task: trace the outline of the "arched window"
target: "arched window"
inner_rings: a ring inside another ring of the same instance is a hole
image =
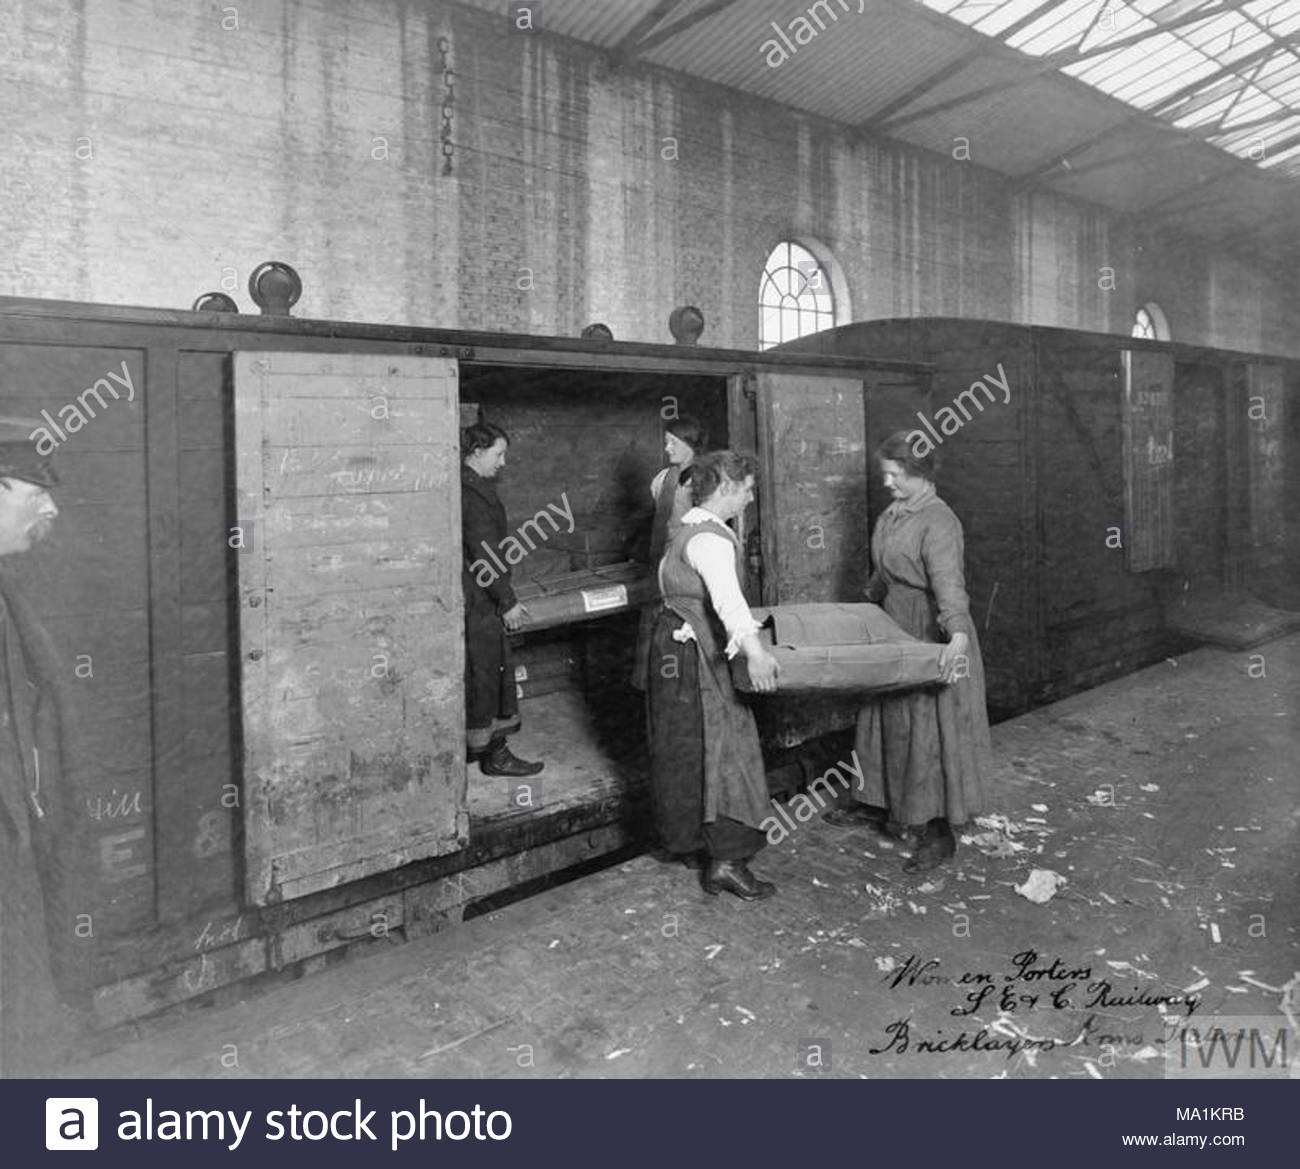
[[[769,255],[760,285],[760,350],[834,326],[836,308],[830,268],[806,248],[792,241],[782,241]]]
[[[1171,337],[1166,319],[1161,309],[1153,302],[1148,302],[1136,311],[1131,335],[1137,338],[1168,341]]]

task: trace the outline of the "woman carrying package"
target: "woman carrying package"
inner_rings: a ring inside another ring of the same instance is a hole
[[[702,885],[710,895],[725,890],[746,901],[773,896],[776,886],[754,876],[747,863],[767,842],[760,825],[771,814],[764,766],[754,716],[733,689],[727,659],[743,651],[754,691],[775,691],[778,664],[757,638],[758,627],[741,591],[741,546],[726,521],[741,514],[754,497],[754,460],[729,450],[707,454],[696,463],[691,485],[695,505],[683,515],[659,564],[660,602],[651,628],[648,682],[648,723],[650,735],[652,800],[657,830],[666,849],[686,860],[703,850],[707,856]]]
[[[865,703],[859,714],[855,745],[863,777],[852,807],[826,814],[826,822],[842,826],[868,824],[902,836],[907,828],[919,838],[915,853],[903,866],[908,873],[932,869],[955,854],[954,825],[962,825],[984,810],[986,787],[991,764],[983,665],[965,586],[962,524],[935,492],[932,456],[917,457],[904,430],[886,438],[874,455],[894,501],[877,521],[872,540],[873,573],[867,587],[867,599],[880,605],[908,634],[926,641],[946,643],[940,659],[942,685],[882,695]]]

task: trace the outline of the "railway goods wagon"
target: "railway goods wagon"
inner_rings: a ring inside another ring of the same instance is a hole
[[[809,335],[770,351],[845,358],[887,353],[924,363],[932,371],[922,403],[901,394],[875,404],[876,429],[913,431],[918,449],[932,448],[939,463],[938,488],[962,520],[966,539],[967,584],[982,642],[991,715],[1004,718],[1162,660],[1202,640],[1242,645],[1287,628],[1291,619],[1272,610],[1300,610],[1300,539],[1293,505],[1300,492],[1300,363],[1283,358],[1074,330],[966,319],[912,318],[857,323]]]
[[[631,847],[645,837],[645,768],[642,700],[629,686],[639,604],[645,603],[651,478],[662,462],[662,423],[678,412],[698,415],[721,444],[758,452],[762,494],[746,519],[747,587],[754,603],[859,600],[867,571],[869,455],[884,411],[914,410],[926,398],[926,369],[914,362],[541,337],[7,298],[0,301],[0,384],[8,417],[25,419],[59,474],[57,523],[46,543],[2,566],[48,628],[66,673],[63,783],[84,830],[84,881],[76,893],[78,953],[88,965],[98,1025],[107,1028],[196,997],[223,998],[248,979],[293,976],[356,950],[437,931],[495,897]],[[529,751],[547,770],[527,785],[467,773],[464,753],[458,429],[480,416],[504,427],[513,438],[501,492],[523,553],[514,567],[521,588],[548,617],[519,638],[517,676]],[[852,724],[851,704],[812,699],[759,706],[772,776],[797,783],[826,737]]]

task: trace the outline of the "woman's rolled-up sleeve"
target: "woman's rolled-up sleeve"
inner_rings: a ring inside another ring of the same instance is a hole
[[[685,554],[687,562],[699,573],[705,584],[712,605],[729,636],[724,655],[729,658],[736,656],[742,638],[760,629],[744,597],[735,570],[735,554],[733,545],[726,537],[705,531],[692,537],[686,545]]]

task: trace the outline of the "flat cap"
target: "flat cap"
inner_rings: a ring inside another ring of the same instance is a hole
[[[12,478],[48,488],[57,485],[58,479],[48,457],[39,453],[31,437],[34,431],[41,427],[42,423],[9,417],[0,417],[0,477]]]

